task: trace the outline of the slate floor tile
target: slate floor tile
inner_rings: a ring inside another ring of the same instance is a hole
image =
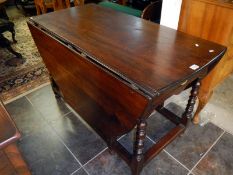
[[[131,175],[131,172],[127,164],[116,154],[110,154],[108,149],[86,164],[85,163],[96,155],[107,146],[100,137],[79,120],[66,106],[63,101],[55,99],[51,86],[46,86],[26,96],[33,103],[33,107],[26,97],[21,98],[6,105],[7,110],[15,121],[23,136],[18,144],[23,156],[28,164],[33,174],[40,175],[63,175],[70,174],[79,168],[73,175],[88,175],[77,161],[62,143],[60,138],[74,154],[84,166],[90,175]],[[175,139],[166,149],[169,153],[190,169],[196,164],[209,148],[223,132],[223,130],[210,123],[203,127],[196,125],[190,125],[184,135]],[[232,174],[233,170],[233,136],[226,132],[217,143],[203,159],[193,171],[194,175],[219,175]],[[159,155],[154,158],[143,170],[141,175],[185,175],[189,172],[163,150]],[[175,126],[170,121],[163,117],[158,113],[154,113],[148,121],[147,135],[155,142]],[[120,141],[131,153],[133,149],[134,131],[121,138]],[[184,113],[182,108],[173,103],[169,103],[166,107],[180,116]],[[146,137],[145,145],[147,150],[153,143]]]
[[[9,113],[15,122],[22,135],[22,137],[25,137],[32,134],[37,131],[44,127],[45,123],[44,119],[43,118],[40,113],[35,110],[32,106],[30,102],[24,97],[21,98],[10,103],[6,105],[6,108]]]
[[[102,153],[90,162],[83,167],[88,171],[88,173],[91,175],[130,175],[130,170],[127,164],[116,154],[110,154],[109,152],[109,148]]]
[[[73,175],[89,175],[83,170],[85,169],[81,168],[79,170],[72,174]]]
[[[186,169],[176,161],[172,158],[166,153],[163,151],[158,155],[146,165],[141,174],[144,175],[186,175],[188,172],[188,170]]]
[[[223,130],[214,125],[210,123],[203,127],[196,125],[191,124],[187,129],[184,135],[175,139],[174,141],[165,148],[168,152],[182,163],[188,168],[191,169],[204,154],[208,149],[221,134]],[[156,142],[159,139],[167,133],[171,129],[176,126],[168,120],[157,112],[151,116],[148,121],[148,128],[147,133],[150,138]],[[181,117],[184,111],[182,107],[179,106],[174,103],[170,103],[165,107],[173,112],[178,116]]]
[[[188,168],[191,169],[200,159],[223,132],[223,130],[214,125],[210,123],[208,123],[203,127],[196,125],[190,124],[183,135],[179,137],[178,137],[170,144],[165,149],[174,157]]]
[[[50,85],[49,85],[27,95],[28,99],[32,102],[33,106],[42,114],[47,121],[52,121],[61,118],[63,115],[68,113],[69,112],[70,112],[69,108],[66,106],[63,100],[56,99]]]
[[[113,155],[109,153],[108,149],[101,154],[93,160],[84,166],[90,175],[131,175],[131,171],[128,165],[116,154]],[[189,172],[178,163],[164,152],[161,152],[158,156],[153,159],[149,164],[145,166],[141,174],[142,175],[179,175],[185,175]]]
[[[22,153],[23,156],[28,164],[32,174],[41,175],[67,175],[73,172],[78,169],[80,165],[62,143],[51,128],[45,126],[42,130],[20,140],[18,144],[19,148]]]
[[[132,154],[133,154],[133,146],[135,138],[135,130],[132,131],[121,138],[120,138],[118,142],[122,144],[127,150],[129,152]],[[145,144],[145,150],[148,150],[153,144],[153,142],[146,137],[145,140],[144,146]]]
[[[30,115],[34,114],[35,112],[32,106],[28,100],[24,97],[22,97],[12,102],[5,105],[5,106],[7,110],[10,114],[12,118],[18,118],[16,117],[20,118],[25,115],[25,114]]]
[[[69,148],[79,160],[82,164],[86,163],[89,160],[94,156],[104,149],[106,146],[105,142],[94,132],[91,130],[79,120],[77,116],[76,117],[73,113],[69,113],[69,114],[63,117],[63,118],[56,121],[52,122],[52,125],[55,130]]]
[[[197,175],[229,175],[233,174],[233,137],[232,135],[228,133],[224,133],[224,134],[216,144],[210,151],[201,161],[194,170],[194,174]]]
[[[150,118],[147,121],[148,126],[147,127],[147,134],[152,140],[156,142],[157,141],[165,135],[173,128],[176,126],[176,125],[166,118],[156,111],[155,112],[152,116],[151,114]],[[170,103],[165,107],[168,109],[172,112],[173,112],[178,116],[182,116],[183,112],[183,108],[182,108],[174,103]]]
[[[149,137],[154,141],[156,142],[157,141],[165,135],[166,135],[167,132],[176,126],[176,125],[171,122],[167,119],[157,112],[156,111],[147,121],[147,128],[146,132]]]

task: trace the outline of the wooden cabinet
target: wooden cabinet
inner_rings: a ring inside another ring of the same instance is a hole
[[[215,68],[211,72],[205,79],[203,79],[201,88],[199,94],[199,103],[197,111],[193,121],[198,124],[198,114],[202,109],[208,101],[209,97],[210,98],[214,88],[226,78],[233,70],[233,0],[183,0],[181,10],[178,29],[183,32],[205,39],[227,46],[228,50],[225,55]]]

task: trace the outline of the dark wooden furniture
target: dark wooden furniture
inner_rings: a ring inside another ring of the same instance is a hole
[[[0,174],[3,175],[30,175],[30,173],[28,169],[26,164],[22,158],[20,153],[15,143],[20,137],[20,134],[16,127],[14,123],[5,109],[3,105],[0,100]]]
[[[33,15],[34,17],[35,13],[35,9],[36,9],[35,5],[34,0],[14,0],[14,5],[18,8],[16,9],[20,9],[20,6],[23,11],[25,15],[29,15],[31,16]]]
[[[71,6],[71,1],[69,0],[34,0],[34,1],[36,7],[37,15],[38,15],[42,14],[47,13],[48,9],[53,9],[55,11],[67,8],[70,8]],[[73,0],[73,5],[75,6],[84,5],[84,0]]]
[[[203,108],[206,104],[211,96],[215,87],[223,81],[227,76],[233,72],[233,0],[183,0],[182,5],[179,22],[178,30],[205,39],[227,46],[228,51],[223,58],[219,63],[207,77],[202,80],[202,85],[198,96],[199,100],[199,104],[193,122],[198,124],[199,120],[198,114]]]
[[[110,149],[116,151],[128,164],[131,168],[134,175],[138,175],[144,166],[178,135],[184,131],[187,123],[192,113],[194,105],[200,85],[200,80],[207,75],[224,54],[226,48],[220,45],[179,32],[133,16],[128,15],[92,4],[88,4],[81,7],[73,8],[40,16],[31,18],[28,22],[30,30],[41,55],[50,73],[56,96],[61,96],[107,143]],[[155,109],[177,125],[172,130],[147,151],[144,150],[144,141],[146,134],[146,120]],[[185,112],[181,119],[163,106],[164,100],[190,86],[192,86],[191,94]],[[135,128],[136,125],[136,134],[134,144],[133,154],[129,153],[116,139]]]
[[[47,13],[48,9],[54,9],[54,5],[55,6],[53,2],[53,0],[43,1],[45,0],[34,0],[35,8],[36,6],[37,15],[38,15],[42,14]]]
[[[160,24],[161,14],[162,4],[162,0],[157,0],[151,3],[147,6],[145,8],[142,13],[141,18],[151,21],[155,22],[159,24]]]
[[[0,18],[2,18],[8,20],[9,18],[6,12],[5,6],[5,2],[6,4],[7,0],[0,0]]]
[[[8,31],[12,33],[12,39],[14,43],[16,43],[15,36],[14,23],[8,20],[0,18],[0,46],[1,48],[5,48],[10,52],[16,56],[15,58],[12,58],[8,60],[5,64],[11,66],[16,66],[25,62],[25,59],[23,59],[21,54],[15,51],[11,46],[11,42],[6,38],[3,35],[4,32]]]
[[[148,5],[156,1],[157,0],[124,0],[128,2],[126,3],[132,6],[132,7],[140,10],[144,10]]]
[[[8,20],[0,18],[0,33],[3,33],[7,31],[11,32],[12,36],[12,39],[14,43],[18,42],[15,40],[15,34],[14,23]]]

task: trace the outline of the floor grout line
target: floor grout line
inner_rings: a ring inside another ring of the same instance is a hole
[[[88,175],[91,175],[89,173],[85,168],[84,166],[83,169]]]
[[[70,174],[71,175],[72,175],[81,169],[83,167],[80,166],[79,168]]]
[[[50,126],[48,122],[42,113],[38,110],[27,96],[24,96],[26,99],[31,105],[33,109],[33,111],[34,109],[36,113],[37,111],[39,115],[42,116],[43,119],[45,123],[49,126]]]
[[[29,102],[32,106],[34,110],[35,110],[39,113],[40,113],[42,117],[43,117],[45,121],[47,121],[47,123],[49,123],[54,121],[56,120],[48,121],[46,119],[46,118],[35,106],[27,96],[24,96]],[[73,112],[71,111],[68,112],[64,114],[60,115],[59,116],[59,117],[63,117]]]
[[[177,162],[183,167],[187,170],[190,171],[187,167],[174,157],[167,151],[164,149],[162,150]],[[155,144],[157,143],[148,136],[146,136],[147,138]]]
[[[60,136],[56,131],[52,125],[50,125],[49,121],[47,121],[44,117],[44,116],[40,111],[35,108],[33,104],[28,97],[25,96],[25,97],[29,102],[32,106],[34,110],[35,110],[41,114],[43,119],[45,120],[46,125],[50,127],[54,132],[58,138],[59,140],[65,147],[68,151],[73,157],[82,168],[82,164],[81,163],[69,148],[64,142]],[[72,112],[70,110],[68,113],[63,115],[64,116],[69,115],[67,114]]]
[[[125,134],[121,136],[116,140],[118,141],[122,138],[128,134]]]
[[[84,164],[82,165],[80,161],[78,159],[73,153],[70,149],[64,142],[60,136],[56,131],[53,126],[50,125],[51,122],[47,121],[42,113],[38,110],[27,96],[27,94],[21,97],[25,97],[32,106],[34,110],[35,110],[41,114],[47,125],[51,127],[53,129],[57,136],[60,141],[66,148],[78,163],[79,163],[80,167],[72,173],[70,174],[72,175],[81,169],[82,169],[89,175],[88,171],[86,170],[84,166],[85,166],[101,154],[106,150],[107,150],[108,147],[104,148],[103,150],[98,153]],[[189,171],[187,175],[193,174],[193,172],[192,172],[197,166],[206,156],[217,143],[224,134],[224,133],[228,133],[232,135],[232,134],[227,131],[219,126],[213,123],[215,125],[223,130],[223,131],[220,135],[215,141],[209,148],[205,153],[193,167],[190,171],[185,165],[184,165],[174,157],[167,151],[164,148],[163,151],[177,162],[183,167]],[[60,116],[64,117],[73,112],[72,110]],[[153,144],[157,143],[148,136],[146,136]],[[118,139],[118,140],[122,138],[124,135],[123,136]]]
[[[84,168],[86,167],[80,166],[80,168],[79,168],[70,174],[71,175],[75,175],[73,174],[77,172],[81,169],[82,169],[88,174],[86,175],[90,175],[89,172]]]
[[[162,150],[177,162],[184,168],[190,172],[190,170],[183,164],[173,156],[167,151],[164,149]]]
[[[82,164],[81,163],[78,159],[70,149],[64,142],[60,136],[56,131],[53,126],[51,126],[55,133],[58,137],[59,139],[66,148],[75,159],[80,165],[82,168]]]
[[[223,128],[223,127],[216,124],[211,121],[208,122],[218,127],[224,131],[232,135],[233,137],[233,134]]]
[[[26,92],[15,97],[11,99],[4,102],[4,105],[8,104],[14,101],[19,99],[20,98],[25,97],[31,93],[32,93],[46,86],[50,85],[50,82],[46,82],[48,83],[45,83],[31,90],[27,91]]]
[[[152,143],[156,144],[157,143],[148,136],[147,134],[146,136]]]
[[[92,158],[86,162],[83,166],[83,167],[93,160],[101,154],[106,150],[109,148],[107,147],[105,148],[97,154]]]
[[[54,131],[59,140],[65,147],[70,153],[78,163],[80,166],[80,168],[79,168],[72,173],[72,174],[79,170],[79,169],[83,168],[84,171],[89,175],[89,173],[85,168],[84,166],[94,159],[107,149],[109,147],[106,147],[101,151],[98,153],[84,164],[82,166],[82,164],[70,149],[65,143],[60,136],[56,131],[53,126],[50,125],[51,123],[45,119],[44,115],[38,110],[36,109],[34,105],[31,101],[26,95],[25,97],[29,102],[32,105],[33,109],[40,113],[48,126]],[[71,113],[73,113],[73,109],[71,110],[67,113],[61,116],[62,117],[64,117]]]
[[[225,133],[224,129],[223,132],[221,134],[209,148],[206,152],[200,159],[193,167],[190,171],[190,174],[196,167],[204,158],[216,144],[224,134]]]
[[[192,175],[190,174],[195,175],[192,171],[188,171],[190,172],[186,175]]]

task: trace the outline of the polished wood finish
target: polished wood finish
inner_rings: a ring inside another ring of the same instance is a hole
[[[132,88],[128,86],[119,78],[106,73],[106,71],[102,68],[97,66],[87,59],[83,59],[82,55],[76,54],[55,40],[46,36],[46,34],[34,29],[30,28],[37,45],[41,46],[44,45],[44,47],[40,47],[38,48],[42,57],[47,57],[48,53],[52,59],[45,59],[44,61],[47,67],[51,68],[50,73],[54,80],[53,87],[58,86],[63,94],[66,101],[70,103],[72,107],[81,113],[83,117],[94,125],[99,124],[96,129],[99,131],[104,138],[110,139],[131,130],[136,124],[135,118],[137,118],[144,113],[143,112],[148,102],[141,93],[132,93]],[[63,52],[70,61],[65,61],[60,52],[55,52],[57,49]],[[90,118],[96,111],[96,118]],[[98,111],[94,110],[95,105],[99,107]],[[107,123],[105,127],[101,127],[103,123]],[[126,95],[123,99],[119,94]],[[40,41],[39,39],[34,37],[41,37]],[[53,50],[48,50],[45,48],[50,48]],[[132,109],[132,105],[136,107]],[[102,120],[102,123],[97,122]],[[45,46],[44,43],[48,43]],[[67,71],[68,67],[70,71]],[[57,85],[54,85],[56,81]],[[69,73],[73,72],[74,74]]]
[[[3,105],[0,100],[0,149],[2,149],[8,145],[14,142],[20,138],[20,134],[17,129],[13,121],[10,117],[6,110],[5,109]]]
[[[19,151],[16,145],[16,144],[13,143],[9,145],[2,150],[0,150],[0,174],[5,175],[31,175],[31,174],[27,166],[27,165],[23,159],[20,152]]]
[[[15,143],[20,137],[20,134],[17,129],[14,123],[7,112],[3,105],[1,101],[0,102],[0,174],[3,175],[10,175],[14,174],[21,175],[29,175],[31,174],[27,167],[27,166],[22,157]]]
[[[233,2],[230,0],[183,0],[182,5],[179,22],[178,30],[205,39],[227,46],[228,51],[223,58],[215,68],[206,78],[202,80],[202,85],[198,96],[199,100],[198,108],[196,114],[194,118],[194,123],[198,123],[199,121],[198,115],[199,113],[208,101],[212,94],[214,88],[224,80],[233,70]]]
[[[60,95],[106,142],[111,149],[119,154],[128,164],[131,168],[134,175],[138,175],[145,164],[149,161],[177,136],[184,131],[190,112],[193,108],[193,104],[195,100],[198,89],[198,80],[204,77],[217,63],[225,52],[226,48],[220,45],[167,28],[136,17],[131,16],[92,4],[81,6],[32,18],[28,21],[28,25],[40,53],[51,75],[54,89],[60,91]],[[146,120],[155,109],[159,112],[164,113],[165,109],[161,104],[172,95],[178,93],[189,87],[193,87],[193,89],[186,112],[183,116],[184,119],[179,119],[174,113],[172,121],[176,121],[177,126],[173,129],[156,144],[146,152],[144,149],[144,141],[146,134]],[[127,133],[136,127],[136,129],[133,154],[129,153],[116,139]],[[199,68],[195,70],[188,68],[194,64],[199,65]],[[194,43],[200,43],[201,47],[196,47]],[[213,49],[216,51],[210,53],[208,49]]]

